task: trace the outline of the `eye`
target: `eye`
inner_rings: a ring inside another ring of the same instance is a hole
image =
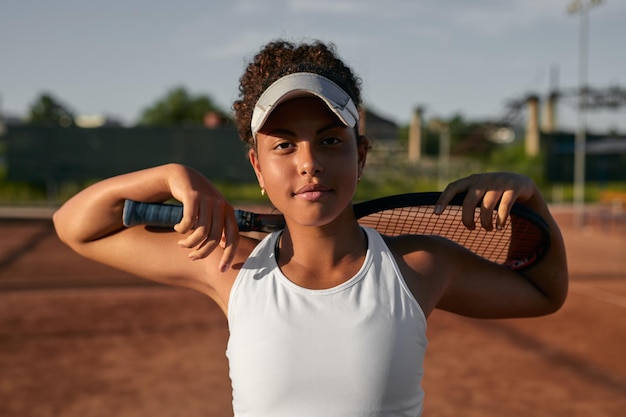
[[[341,143],[342,142],[340,138],[334,137],[327,137],[329,138],[324,138],[321,142],[321,144],[326,145],[336,145]]]
[[[276,150],[287,150],[291,149],[294,145],[293,143],[286,141],[276,143],[273,149]]]

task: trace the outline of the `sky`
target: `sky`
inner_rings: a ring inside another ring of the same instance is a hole
[[[579,37],[579,17],[566,13],[571,0],[235,0],[99,0],[0,0],[0,113],[11,116],[24,116],[34,101],[44,92],[51,94],[78,115],[108,115],[130,125],[137,120],[142,111],[175,87],[184,87],[193,95],[208,95],[226,111],[237,97],[239,78],[248,60],[267,42],[279,38],[295,41],[317,39],[335,43],[339,54],[363,80],[364,103],[382,116],[401,124],[408,123],[415,107],[423,107],[425,116],[447,118],[457,114],[476,120],[498,120],[505,115],[507,102],[535,94],[544,99],[553,85],[568,90],[578,87]],[[605,0],[589,10],[588,81],[592,87],[626,86],[626,55],[623,43],[626,38],[626,0]],[[589,130],[603,132],[614,128],[626,133],[626,107],[616,111],[590,112],[587,116]],[[558,105],[558,123],[567,130],[576,128],[576,102],[574,96]]]

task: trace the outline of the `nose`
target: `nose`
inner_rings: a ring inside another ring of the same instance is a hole
[[[298,147],[297,162],[298,166],[298,170],[301,175],[316,175],[323,171],[323,167],[319,153],[316,151],[315,147],[308,142],[302,142]]]

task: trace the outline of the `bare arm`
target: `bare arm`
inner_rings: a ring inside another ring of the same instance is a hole
[[[95,260],[152,279],[168,283],[180,283],[181,278],[186,280],[185,286],[191,286],[192,275],[200,276],[200,266],[188,261],[202,258],[217,271],[226,272],[236,256],[239,236],[232,208],[206,178],[192,169],[176,164],[169,164],[107,179],[90,186],[66,202],[54,215],[53,219],[59,238],[77,252]],[[123,199],[134,199],[140,201],[162,201],[173,197],[184,203],[183,221],[175,227],[177,233],[151,233],[142,227],[124,229],[122,222]],[[218,245],[223,238],[223,248]]]
[[[444,192],[439,202],[442,207],[457,193],[463,191],[468,192],[464,205],[464,223],[468,228],[481,227],[488,229],[499,228],[505,225],[511,208],[516,201],[521,203],[540,214],[547,221],[550,230],[551,244],[548,251],[540,262],[529,268],[518,272],[484,262],[456,248],[448,248],[448,254],[455,261],[446,263],[445,272],[445,284],[437,307],[461,314],[477,317],[513,317],[534,316],[551,313],[559,309],[565,301],[568,285],[568,274],[564,243],[558,226],[551,214],[544,199],[535,185],[528,177],[509,173],[488,174],[474,175],[450,184]],[[474,209],[478,204],[481,208],[481,225],[474,225],[473,216]],[[491,224],[491,211],[500,202],[496,224]]]

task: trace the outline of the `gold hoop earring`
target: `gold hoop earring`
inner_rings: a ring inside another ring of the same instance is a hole
[[[265,196],[265,189],[263,188],[261,188],[261,195],[264,196]]]

